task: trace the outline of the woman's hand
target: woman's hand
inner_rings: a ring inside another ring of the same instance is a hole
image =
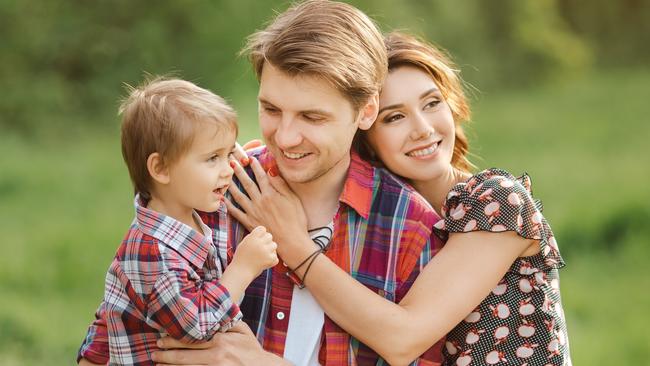
[[[256,148],[263,145],[262,140],[254,139],[247,142],[242,146],[238,143],[235,144],[235,149],[233,152],[233,159],[240,163],[241,165],[245,167],[249,165],[250,161],[246,152],[248,150]]]
[[[197,344],[189,344],[183,343],[170,337],[164,337],[158,341],[158,345],[162,350],[153,353],[152,359],[158,364],[171,365],[217,365],[221,366],[236,365],[275,365],[279,366],[290,365],[290,363],[271,353],[264,351],[249,327],[244,322],[240,322],[225,333],[218,333],[208,342]]]
[[[235,173],[246,193],[239,190],[235,185],[231,185],[228,189],[233,199],[242,208],[238,208],[227,199],[228,212],[250,231],[257,226],[263,226],[272,233],[275,241],[278,245],[278,252],[282,257],[283,249],[292,244],[301,245],[307,240],[311,242],[307,228],[307,218],[299,198],[294,194],[284,180],[278,176],[277,170],[271,168],[268,175],[262,168],[260,163],[257,159],[251,158],[251,165],[257,184],[253,181],[239,164],[235,164]]]

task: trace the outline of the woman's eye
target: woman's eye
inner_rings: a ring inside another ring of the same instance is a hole
[[[441,102],[438,100],[434,100],[429,102],[425,105],[425,109],[429,109],[434,108]]]
[[[398,114],[388,115],[384,120],[386,122],[394,122],[404,117],[402,116],[404,115]]]

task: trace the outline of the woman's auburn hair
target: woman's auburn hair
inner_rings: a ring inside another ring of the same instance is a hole
[[[385,42],[387,49],[389,73],[399,67],[408,66],[415,67],[425,72],[432,77],[449,106],[455,123],[455,138],[451,164],[454,168],[468,173],[474,166],[468,159],[469,143],[461,124],[470,120],[470,108],[464,93],[462,80],[459,75],[459,71],[443,50],[413,36],[398,32],[391,32],[385,36]],[[361,156],[372,161],[375,155],[366,140],[365,131],[359,131],[355,144]]]

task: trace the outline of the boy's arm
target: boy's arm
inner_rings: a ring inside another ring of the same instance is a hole
[[[152,266],[149,261],[142,266],[143,272],[150,271],[150,277],[158,276],[147,302],[147,321],[153,326],[164,331],[175,338],[190,343],[209,340],[220,328],[224,330],[230,328],[235,320],[241,319],[242,315],[237,303],[250,283],[261,271],[278,263],[276,251],[277,245],[264,227],[259,226],[246,236],[239,245],[230,264],[219,281],[201,281],[185,259],[175,250],[166,250],[160,254],[160,267]]]
[[[81,361],[85,360],[94,364],[100,364],[104,365],[108,363],[109,357],[108,339],[107,330],[104,312],[105,312],[105,303],[102,301],[95,314],[95,319],[89,327],[85,338],[78,352],[77,361],[80,365],[89,364]]]
[[[146,304],[146,320],[149,325],[177,339],[187,343],[194,343],[209,340],[220,328],[228,329],[234,321],[239,320],[242,316],[238,306],[233,300],[228,290],[216,279],[208,281],[201,281],[194,270],[190,266],[178,253],[172,250],[165,250],[162,270],[158,269],[159,275],[149,295],[145,300]]]

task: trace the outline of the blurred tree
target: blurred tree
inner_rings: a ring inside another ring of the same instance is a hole
[[[560,13],[569,23],[573,31],[583,38],[595,49],[597,63],[601,66],[613,66],[617,67],[634,66],[648,67],[650,63],[650,2],[642,0],[621,0],[617,1],[599,0],[588,1],[574,0],[559,0]]]
[[[277,11],[282,11],[289,5],[288,1],[269,1],[262,3],[252,0],[134,2],[125,0],[23,2],[16,0],[0,0],[0,86],[6,95],[0,99],[0,127],[28,136],[45,131],[67,131],[88,126],[92,128],[115,128],[115,113],[123,82],[138,83],[145,72],[159,74],[174,72],[232,99],[251,98],[255,88],[254,78],[245,59],[236,57],[248,34],[261,27]],[[580,6],[580,0],[503,0],[488,2],[461,0],[452,2],[439,0],[421,1],[358,0],[351,2],[375,18],[385,30],[402,29],[419,34],[449,50],[462,70],[465,80],[483,90],[505,87],[521,87],[556,80],[588,68],[592,58],[589,45],[593,45],[596,51],[595,58],[618,64],[642,64],[648,60],[650,51],[644,44],[643,32],[649,28],[648,5],[640,0],[613,2],[596,0],[598,6]]]

